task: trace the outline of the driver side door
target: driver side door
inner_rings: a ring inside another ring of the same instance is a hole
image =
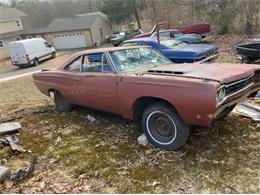
[[[118,94],[117,90],[118,86],[118,82],[117,81],[118,77],[115,73],[105,53],[96,53],[94,54],[90,54],[82,55],[82,63],[80,73],[78,73],[75,79],[76,81],[74,85],[74,89],[77,94],[78,101],[83,105],[89,107],[96,109],[103,110],[110,112],[114,112],[117,113],[119,108],[118,103]]]

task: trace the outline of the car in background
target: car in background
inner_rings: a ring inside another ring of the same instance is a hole
[[[124,31],[120,32],[118,36],[114,38],[111,39],[112,44],[115,46],[119,46],[122,42],[126,40],[131,39],[137,35],[142,33],[142,30],[141,29],[137,29],[131,32],[132,31]]]
[[[160,43],[160,49],[156,38],[152,37],[154,38],[143,38],[133,39],[125,41],[121,44],[122,46],[133,45],[141,45],[150,46],[156,50],[160,50],[162,54],[175,63],[200,63],[212,61],[218,56],[218,48],[216,45],[208,44],[189,44],[179,41],[173,39],[165,38],[161,38]]]
[[[197,34],[204,38],[211,33],[211,25],[206,23],[205,24],[201,23],[203,24],[196,24],[188,26],[180,27],[172,29],[172,30],[176,30],[180,32],[180,33],[187,34]],[[140,38],[151,37],[151,36],[155,31],[156,33],[156,25],[154,25],[154,26],[150,32],[135,36],[135,38]],[[158,24],[159,31],[160,30],[167,30],[171,29],[169,22],[162,22]]]
[[[184,145],[189,135],[191,126],[200,126],[209,127],[214,121],[227,115],[234,107],[238,103],[249,97],[255,96],[260,87],[260,67],[255,65],[231,64],[199,64],[195,66],[192,64],[174,64],[160,53],[149,47],[139,46],[129,46],[127,47],[118,47],[102,48],[82,51],[75,54],[68,59],[64,64],[52,69],[33,74],[33,80],[38,89],[44,94],[49,96],[54,95],[54,99],[57,111],[61,112],[70,111],[73,104],[80,105],[121,115],[126,118],[134,120],[141,125],[144,132],[150,142],[156,146],[169,150],[175,150]]]
[[[175,30],[169,29],[171,30],[163,30],[159,31],[159,35],[160,37],[171,38],[175,39],[175,40],[184,42],[190,44],[194,44],[201,43],[202,40],[200,35],[196,34],[184,34],[178,31],[179,30]],[[157,32],[155,32],[150,36],[153,37],[157,37]]]
[[[16,41],[9,43],[9,52],[12,64],[21,68],[27,66],[33,65],[37,66],[42,61],[46,59],[53,58],[55,58],[56,54],[55,48],[50,45],[45,39],[41,38],[31,38],[33,39],[28,39]]]

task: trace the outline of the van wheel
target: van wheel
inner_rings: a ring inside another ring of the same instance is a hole
[[[52,52],[51,57],[54,58],[56,57],[56,53],[54,52]]]
[[[144,111],[142,119],[142,126],[145,133],[149,142],[157,147],[169,150],[177,150],[186,143],[188,137],[190,132],[189,128],[182,120],[178,115],[174,108],[167,104],[163,102],[159,102],[151,105]]]
[[[59,112],[67,112],[71,111],[72,107],[72,103],[71,105],[68,101],[67,102],[64,98],[58,91],[55,91],[54,94],[54,101],[56,106],[56,110]]]
[[[34,67],[35,66],[38,66],[39,65],[39,61],[36,57],[33,62]]]

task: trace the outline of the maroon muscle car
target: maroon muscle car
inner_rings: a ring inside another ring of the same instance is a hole
[[[54,98],[56,105],[56,109],[61,112],[69,111],[74,103],[75,104],[115,113],[136,121],[141,124],[144,131],[149,141],[156,146],[170,150],[175,150],[182,146],[186,141],[189,135],[189,127],[193,125],[209,127],[213,121],[228,114],[236,104],[247,97],[255,95],[260,88],[260,67],[256,65],[230,64],[174,64],[163,56],[158,52],[149,47],[135,46],[125,46],[125,47],[93,49],[77,53],[70,57],[67,62],[58,67],[48,71],[33,74],[34,83],[42,93],[49,95],[54,92]]]

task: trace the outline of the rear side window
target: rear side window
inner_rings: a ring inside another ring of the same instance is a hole
[[[73,72],[80,72],[81,60],[82,62],[81,57],[82,56],[79,57],[75,60],[65,67],[65,70]]]

